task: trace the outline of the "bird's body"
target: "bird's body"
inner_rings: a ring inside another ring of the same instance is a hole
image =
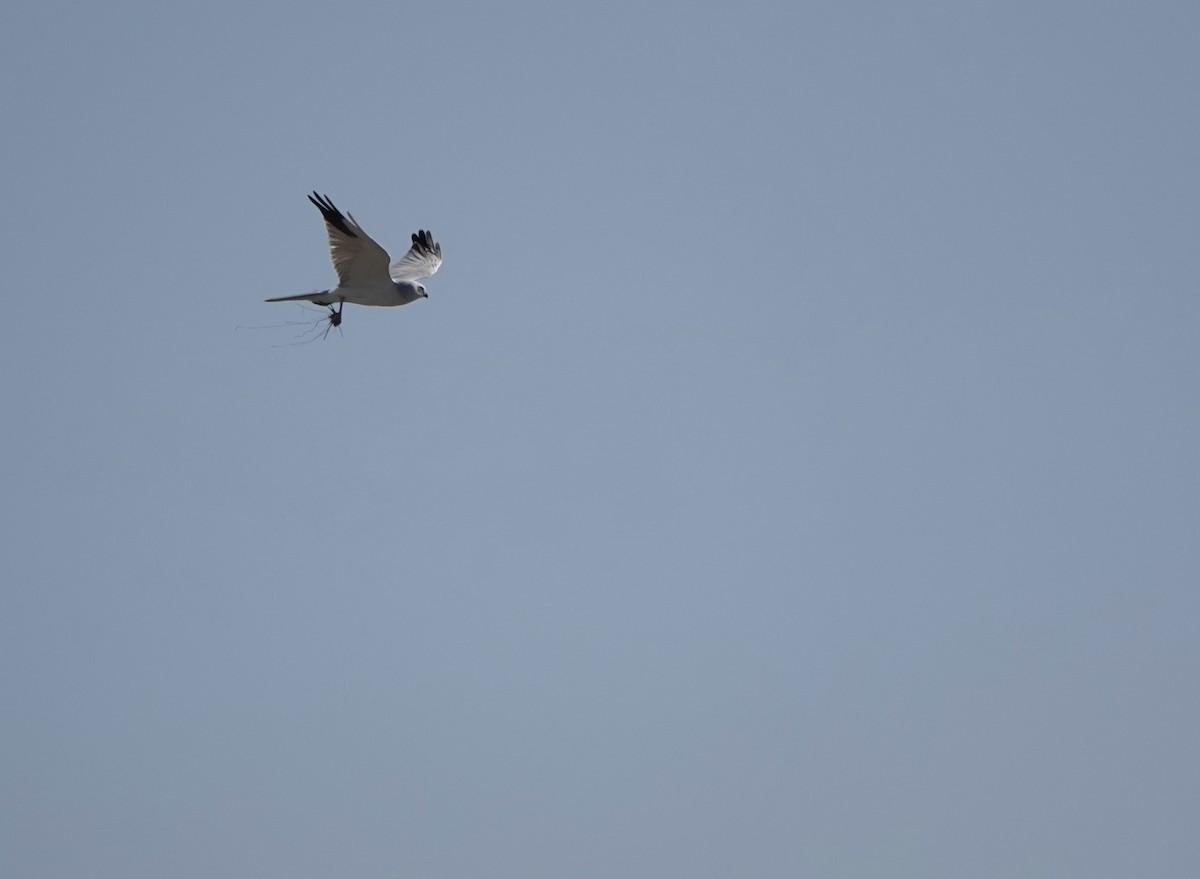
[[[399,306],[427,297],[427,290],[418,280],[432,276],[442,263],[441,247],[427,230],[412,234],[412,245],[404,257],[389,266],[390,257],[383,248],[366,234],[350,214],[343,215],[326,196],[321,196],[314,192],[308,199],[322,212],[328,235],[331,259],[338,278],[338,285],[332,289],[290,296],[267,299],[266,302],[308,301],[329,307],[337,319],[332,321],[334,326],[340,324],[341,304],[348,303],[369,306]],[[338,311],[332,311],[336,302]]]
[[[284,297],[269,298],[266,302],[308,301],[322,306],[331,306],[335,303],[345,303],[370,306],[396,306],[408,304],[426,296],[422,286],[410,281],[394,282],[389,280],[385,283],[370,285],[338,286],[332,289]]]
[[[348,303],[352,305],[407,305],[425,297],[426,294],[420,291],[420,286],[410,281],[389,281],[384,285],[344,287],[340,284],[332,289],[320,289],[311,293],[300,293],[291,297],[278,297],[266,300],[270,303],[315,303],[319,305],[331,305],[335,303]]]

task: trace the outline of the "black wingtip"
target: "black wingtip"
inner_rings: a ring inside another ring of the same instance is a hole
[[[431,232],[427,230],[420,230],[411,236],[414,247],[421,251],[440,255],[440,246],[434,240]]]
[[[350,237],[358,237],[347,224],[345,218],[332,202],[327,195],[319,195],[315,190],[307,197],[321,212],[326,223],[332,226],[340,232]]]

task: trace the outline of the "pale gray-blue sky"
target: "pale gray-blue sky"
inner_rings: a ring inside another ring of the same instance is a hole
[[[1200,864],[1198,457],[1199,11],[1188,3],[684,3],[576,5],[519,1],[507,4],[26,3],[8,11],[0,40],[4,277],[11,321],[1,351],[2,523],[0,873],[17,877],[133,877],[1190,876]],[[292,348],[293,330],[234,330],[303,316],[261,299],[327,286],[333,279],[310,189],[326,192],[396,254],[417,227],[433,229],[447,256],[426,301],[395,310],[348,308],[342,335]]]

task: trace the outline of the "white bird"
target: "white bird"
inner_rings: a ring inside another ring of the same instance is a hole
[[[343,303],[373,306],[401,306],[428,296],[425,286],[417,282],[436,273],[442,263],[442,248],[425,229],[411,235],[412,245],[403,257],[389,266],[390,257],[386,251],[364,231],[351,214],[342,215],[327,196],[320,196],[315,191],[307,197],[322,212],[328,236],[331,259],[339,284],[333,289],[264,300],[268,302],[307,301],[330,307],[330,326],[340,326]]]

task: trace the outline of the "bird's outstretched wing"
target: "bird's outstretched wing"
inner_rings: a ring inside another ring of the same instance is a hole
[[[440,244],[434,241],[431,233],[424,229],[412,235],[412,245],[406,254],[390,266],[390,276],[395,281],[414,281],[432,276],[439,268],[442,263],[442,249]]]
[[[327,230],[331,260],[338,278],[338,284],[343,287],[376,285],[387,282],[389,256],[385,250],[366,233],[350,214],[344,215],[334,205],[328,197],[319,195],[315,191],[307,197],[322,213]]]

